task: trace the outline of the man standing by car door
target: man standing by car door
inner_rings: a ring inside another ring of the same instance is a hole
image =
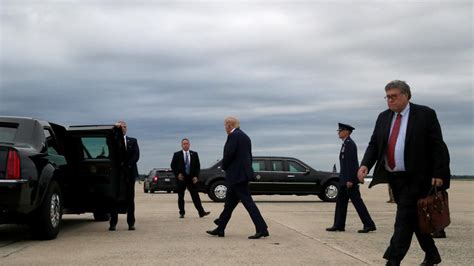
[[[184,218],[185,214],[185,205],[184,196],[186,188],[188,189],[195,207],[198,211],[199,215],[201,218],[210,214],[210,212],[206,212],[203,207],[196,187],[200,171],[200,163],[198,153],[189,149],[190,147],[190,143],[189,139],[185,138],[181,141],[182,150],[175,152],[172,159],[171,166],[173,172],[177,179],[178,193],[178,203],[180,218]]]
[[[266,224],[260,212],[252,198],[248,186],[249,181],[254,180],[255,176],[252,166],[251,140],[240,128],[240,124],[238,119],[234,117],[227,117],[225,120],[225,129],[228,135],[224,148],[224,152],[222,162],[222,170],[225,170],[226,182],[228,186],[224,209],[220,215],[219,219],[214,222],[219,225],[215,230],[206,231],[208,234],[223,237],[225,229],[231,217],[233,211],[240,201],[241,201],[251,217],[256,229],[256,234],[248,237],[250,239],[258,239],[262,237],[268,237],[269,235]]]
[[[339,123],[338,134],[339,138],[343,141],[339,156],[340,162],[340,173],[339,177],[340,181],[340,192],[336,204],[334,223],[332,227],[325,229],[328,231],[345,231],[345,225],[347,213],[348,201],[351,200],[363,224],[363,229],[359,230],[358,233],[367,233],[371,231],[375,231],[376,227],[361,197],[359,187],[357,173],[359,165],[357,154],[357,147],[354,141],[350,137],[354,128],[350,125]]]
[[[129,230],[135,230],[135,218],[134,214],[135,208],[134,200],[135,192],[135,181],[138,176],[138,172],[137,163],[139,159],[140,154],[138,144],[136,138],[129,137],[126,135],[127,131],[127,125],[125,121],[118,121],[115,126],[121,128],[123,133],[124,139],[124,145],[126,152],[124,166],[125,175],[126,183],[127,221]],[[110,224],[109,231],[115,231],[118,220],[118,210],[114,209],[111,213]]]

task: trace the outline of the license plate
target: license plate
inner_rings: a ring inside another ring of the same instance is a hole
[[[170,178],[165,178],[165,182],[170,182]]]

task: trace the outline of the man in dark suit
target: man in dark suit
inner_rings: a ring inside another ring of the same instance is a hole
[[[135,218],[134,214],[135,208],[134,200],[135,192],[135,181],[138,176],[138,172],[137,163],[139,159],[140,154],[138,144],[136,138],[129,137],[126,135],[127,131],[127,125],[125,121],[118,121],[115,126],[117,127],[121,127],[123,133],[124,139],[124,146],[126,150],[123,167],[125,172],[124,174],[126,178],[126,187],[127,217],[127,221],[129,230],[135,230]],[[110,224],[109,231],[116,231],[116,225],[118,221],[118,210],[116,209],[111,212]]]
[[[240,124],[238,119],[234,117],[227,117],[225,120],[225,129],[228,135],[224,148],[224,152],[222,162],[222,169],[225,170],[226,182],[228,187],[224,209],[220,215],[219,219],[214,222],[219,225],[216,229],[209,231],[205,231],[209,234],[224,237],[224,232],[233,212],[240,200],[248,212],[256,228],[256,234],[248,237],[250,239],[257,239],[269,236],[267,225],[251,196],[248,186],[249,181],[254,180],[255,176],[252,166],[252,161],[251,140],[240,128]]]
[[[350,199],[356,210],[363,224],[363,228],[357,232],[362,233],[367,233],[371,231],[375,231],[376,227],[361,197],[359,186],[359,181],[357,176],[357,172],[359,167],[357,152],[357,146],[350,136],[354,128],[349,125],[339,123],[338,135],[343,141],[339,156],[340,162],[340,172],[339,176],[340,184],[340,192],[336,204],[334,223],[332,227],[325,229],[328,231],[345,231],[345,226],[348,203],[349,199]]]
[[[195,207],[198,211],[199,215],[201,218],[210,214],[210,212],[206,212],[203,207],[195,184],[197,183],[200,171],[200,163],[198,153],[189,149],[190,147],[190,141],[185,137],[181,142],[182,150],[175,152],[172,159],[171,166],[173,172],[177,179],[178,191],[178,203],[180,218],[184,218],[185,214],[185,205],[184,196],[186,187],[190,193],[192,199]]]
[[[388,265],[399,265],[409,249],[413,234],[415,234],[422,249],[425,253],[425,258],[421,265],[433,265],[441,262],[441,257],[430,234],[422,234],[419,229],[417,218],[417,200],[426,197],[432,185],[445,189],[449,188],[449,157],[446,145],[443,140],[440,126],[435,111],[425,106],[410,103],[411,94],[409,86],[403,81],[395,80],[388,83],[385,88],[388,109],[378,115],[373,133],[358,172],[358,177],[361,182],[375,163],[374,177],[370,186],[388,181],[392,188],[397,207],[394,230],[389,246],[384,255]]]

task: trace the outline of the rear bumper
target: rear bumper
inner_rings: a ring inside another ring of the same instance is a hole
[[[17,217],[20,215],[28,214],[31,210],[31,206],[26,199],[30,198],[31,191],[28,187],[28,180],[0,180],[0,223],[4,223],[8,222],[12,218]]]
[[[177,186],[176,179],[175,177],[160,177],[160,179],[156,182],[152,182],[151,184],[151,188],[155,191],[172,191],[177,190]]]

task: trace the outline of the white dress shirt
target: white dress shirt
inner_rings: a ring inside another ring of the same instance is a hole
[[[388,164],[387,156],[385,154],[385,167],[388,171],[392,172],[405,171],[404,154],[406,135],[410,109],[410,103],[405,108],[401,113],[401,121],[399,133],[395,147],[394,155],[395,163],[395,168],[391,170]],[[394,113],[391,124],[390,134],[391,136],[393,128],[396,119],[397,113]]]

